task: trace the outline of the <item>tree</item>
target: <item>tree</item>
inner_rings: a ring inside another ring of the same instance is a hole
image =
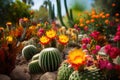
[[[0,11],[0,26],[6,27],[5,26],[6,22],[10,21],[11,22],[16,24],[20,18],[26,17],[30,17],[29,10],[30,12],[30,6],[25,4],[26,3],[20,2],[22,1],[17,0],[14,2],[10,1],[12,2],[3,1],[5,0],[0,0],[0,6],[1,4]]]

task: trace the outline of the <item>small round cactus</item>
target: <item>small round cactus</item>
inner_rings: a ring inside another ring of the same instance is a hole
[[[32,60],[38,60],[39,58],[40,53],[36,54],[32,57]]]
[[[59,50],[56,48],[47,48],[43,49],[40,53],[39,60],[39,64],[41,68],[42,68],[44,72],[52,72],[57,70],[60,65],[62,60]]]
[[[68,80],[69,78],[69,77],[73,71],[74,71],[72,67],[69,67],[69,64],[67,62],[63,62],[59,68],[58,71],[57,80]]]
[[[31,61],[28,65],[29,69],[29,72],[33,74],[42,73],[43,72],[41,68],[38,63],[38,60],[33,60],[35,61]]]
[[[33,45],[29,45],[25,46],[22,50],[22,55],[26,60],[30,60],[33,56],[34,55],[38,52],[37,48]]]

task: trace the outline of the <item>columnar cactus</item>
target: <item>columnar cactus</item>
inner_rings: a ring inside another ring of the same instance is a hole
[[[38,52],[37,48],[33,45],[29,45],[25,46],[22,50],[22,55],[26,60],[30,60],[33,56],[34,55]]]
[[[39,64],[41,68],[42,68],[44,72],[48,72],[49,70],[49,72],[56,71],[60,65],[61,64],[62,58],[58,49],[56,48],[54,48],[50,47],[52,48],[47,48],[43,49],[40,53],[39,60]]]
[[[38,63],[38,60],[33,60],[35,61],[31,61],[28,65],[29,69],[29,72],[33,74],[42,73],[43,72],[41,68]]]
[[[63,62],[59,68],[58,71],[57,80],[68,80],[69,78],[69,77],[73,71],[74,71],[72,67],[69,67],[69,64],[67,62]]]

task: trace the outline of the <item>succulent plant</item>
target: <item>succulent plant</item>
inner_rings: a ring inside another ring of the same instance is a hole
[[[49,48],[44,48],[40,53],[39,60],[39,64],[41,68],[42,68],[44,72],[52,72],[57,70],[61,63],[62,59],[62,58],[58,49],[56,48],[51,48],[53,47]]]
[[[28,65],[29,68],[29,72],[33,74],[42,73],[43,72],[40,66],[39,65],[38,60],[33,60],[35,61],[31,61]]]
[[[81,80],[80,77],[79,71],[74,71],[70,76],[68,80]],[[86,79],[85,78],[85,80],[86,80]]]
[[[40,53],[37,54],[35,54],[32,58],[32,62],[34,60],[38,60],[39,58]]]
[[[59,68],[58,71],[57,80],[68,80],[69,78],[69,77],[73,71],[74,71],[72,67],[69,67],[69,64],[67,62],[63,62]]]
[[[26,60],[30,60],[33,56],[34,55],[38,52],[37,48],[33,45],[29,45],[25,46],[22,50],[22,55]]]
[[[96,70],[86,70],[80,73],[81,79],[82,80],[88,80],[86,79],[91,80],[106,80],[104,76],[103,77],[103,73],[98,69],[94,69]]]

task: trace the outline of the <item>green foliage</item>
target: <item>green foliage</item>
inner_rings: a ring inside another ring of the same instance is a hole
[[[29,72],[33,74],[42,73],[43,72],[41,68],[38,63],[38,60],[35,60],[31,61],[28,65],[29,68]]]
[[[41,21],[44,22],[48,21],[48,11],[46,7],[42,6],[38,9],[40,10],[36,10],[34,14],[34,18],[33,19],[37,22]]]
[[[18,0],[14,1],[16,2],[8,1],[9,2],[2,0],[0,0],[0,6],[1,4],[0,11],[0,16],[1,16],[0,20],[0,24],[1,26],[5,26],[6,22],[11,21],[13,23],[17,23],[20,18],[26,17],[30,17],[29,10],[30,10],[30,6],[25,4],[25,3],[22,2]]]
[[[33,45],[29,45],[25,46],[22,50],[22,55],[26,60],[30,60],[33,56],[34,55],[38,52],[37,48]]]
[[[117,13],[119,13],[120,15],[120,8],[119,3],[120,5],[120,0],[94,0],[94,2],[93,7],[98,11],[103,11],[107,13],[109,13],[107,12],[111,13],[112,17],[113,16]],[[112,6],[113,2],[115,5],[116,6]]]
[[[69,67],[69,64],[67,62],[63,62],[59,68],[58,71],[57,80],[68,80],[69,78],[69,77],[73,71],[74,71],[72,67]],[[64,73],[64,74],[63,75],[63,73]]]
[[[39,64],[43,71],[45,72],[49,72],[56,71],[60,65],[62,60],[62,58],[58,49],[56,48],[44,48],[40,53],[39,60]]]

